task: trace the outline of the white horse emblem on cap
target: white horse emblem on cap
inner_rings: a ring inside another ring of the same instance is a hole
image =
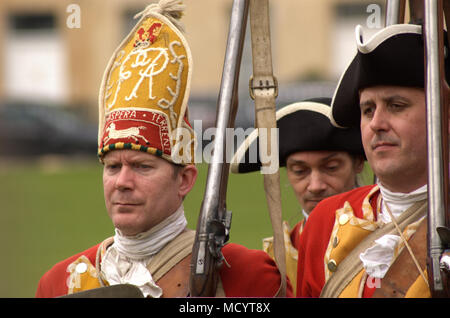
[[[130,138],[131,138],[136,142],[138,143],[138,138],[139,138],[143,139],[148,145],[149,142],[144,136],[140,135],[140,129],[146,130],[146,126],[133,127],[122,129],[116,130],[116,126],[112,122],[106,130],[107,133],[108,131],[108,135],[104,138],[103,142],[106,143],[111,139]]]

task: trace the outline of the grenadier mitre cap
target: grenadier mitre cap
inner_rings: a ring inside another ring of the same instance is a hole
[[[359,94],[361,89],[379,85],[413,87],[424,88],[424,43],[421,25],[405,24],[395,24],[382,29],[365,42],[361,26],[357,26],[355,30],[357,53],[341,76],[334,94],[331,106],[331,118],[334,125],[342,127],[359,126],[360,120]],[[449,75],[448,53],[445,57],[445,74]]]
[[[338,128],[332,125],[330,121],[330,98],[318,98],[291,104],[279,109],[276,113],[277,128],[279,129],[279,166],[286,166],[286,161],[289,155],[297,152],[306,151],[345,151],[353,155],[360,155],[364,156],[364,152],[359,128]],[[240,146],[233,157],[230,167],[231,172],[236,173],[245,173],[261,170],[261,163],[259,157],[259,139],[258,130],[255,129]]]
[[[179,20],[185,7],[180,0],[162,0],[157,4],[151,4],[134,18],[141,16],[139,21],[114,52],[104,73],[99,96],[99,120],[98,153],[100,159],[109,151],[116,149],[129,149],[142,151],[159,156],[171,162],[181,164],[189,164],[194,162],[195,139],[194,132],[188,121],[188,102],[192,69],[192,58],[189,46],[181,30]]]

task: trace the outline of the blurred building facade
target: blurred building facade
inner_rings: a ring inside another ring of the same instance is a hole
[[[28,100],[80,108],[94,121],[97,117],[97,105],[98,91],[104,70],[115,48],[134,25],[133,16],[144,8],[150,1],[133,0],[1,0],[0,8],[0,100]],[[330,93],[340,74],[354,54],[354,27],[360,23],[371,35],[384,25],[384,1],[340,0],[271,0],[270,5],[272,48],[274,71],[279,81],[282,102],[292,102],[309,94],[303,91],[308,89],[311,94]],[[227,37],[232,0],[185,0],[187,8],[183,21],[194,59],[194,69],[191,96],[216,98],[219,90]],[[248,31],[241,69],[242,94],[248,95],[248,79],[251,72],[251,58],[250,35]],[[326,83],[322,92],[314,83]]]

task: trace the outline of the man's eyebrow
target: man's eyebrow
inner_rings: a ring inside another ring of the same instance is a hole
[[[407,103],[411,103],[411,100],[408,98],[404,96],[400,95],[391,95],[383,98],[383,101],[387,103],[390,103],[394,101],[402,101]]]
[[[391,103],[395,101],[401,101],[407,103],[411,103],[411,100],[408,98],[404,96],[396,94],[392,94],[394,95],[389,95],[382,98],[383,102],[387,104]],[[360,108],[372,106],[374,106],[376,105],[375,101],[371,98],[368,98],[370,99],[360,102]]]
[[[368,99],[368,100],[361,102],[360,103],[360,108],[372,106],[375,106],[375,103],[373,99]]]
[[[293,164],[306,164],[305,161],[301,160],[293,159],[288,159],[286,163],[290,165]]]
[[[335,159],[335,157],[339,158],[339,152],[335,152],[333,153],[332,153],[327,156],[320,159],[319,158],[319,162],[323,163],[328,161],[331,159]],[[288,159],[287,164],[291,165],[298,164],[308,165],[309,164],[305,161],[296,159]]]
[[[326,162],[332,159],[336,159],[334,158],[339,157],[339,153],[338,152],[334,152],[336,153],[333,153],[329,155],[328,156],[321,159],[320,161],[322,162]]]
[[[119,161],[110,159],[108,160],[102,160],[103,165],[116,165],[119,163],[117,162]]]

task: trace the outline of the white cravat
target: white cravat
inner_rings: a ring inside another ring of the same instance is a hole
[[[135,285],[140,288],[145,297],[150,296],[154,298],[162,297],[162,289],[156,284],[147,268],[147,266],[152,256],[159,252],[163,247],[177,236],[186,228],[187,222],[184,213],[183,205],[181,205],[176,212],[146,232],[140,233],[135,236],[125,236],[117,228],[115,231],[114,242],[107,250],[102,260],[101,266],[101,270],[105,278],[110,285],[122,284],[126,283]]]
[[[416,202],[423,200],[427,198],[427,184],[409,193],[403,193],[393,192],[387,189],[380,184],[379,184],[382,200],[381,213],[378,217],[385,223],[390,223],[391,219],[388,212],[386,210],[386,205],[388,205],[394,217],[398,219],[399,216]]]
[[[302,213],[305,220],[306,221],[309,216],[309,212],[308,214],[304,209],[302,209]]]
[[[387,234],[375,241],[375,244],[359,255],[367,274],[375,278],[383,278],[387,272],[392,262],[396,248],[401,239],[400,236]],[[386,224],[391,222],[391,219],[386,210],[386,205],[388,205],[394,217],[398,219],[399,216],[416,202],[423,200],[427,198],[427,184],[409,193],[397,193],[389,190],[379,184],[382,200],[381,212],[378,216],[379,220]]]

